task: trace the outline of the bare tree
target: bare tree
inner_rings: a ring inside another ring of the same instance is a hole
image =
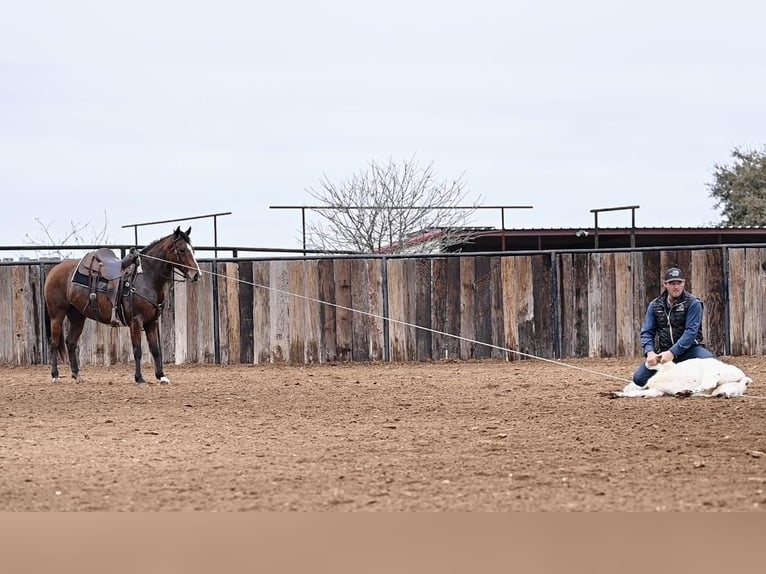
[[[86,244],[101,245],[109,243],[108,230],[108,219],[105,211],[103,225],[100,229],[90,222],[70,221],[70,227],[64,231],[62,235],[55,235],[54,226],[55,220],[45,223],[39,218],[34,219],[40,228],[39,233],[35,235],[25,234],[25,242],[31,246],[39,246],[41,249],[35,253],[38,258],[42,257],[62,259],[73,257],[73,252],[62,249],[63,246],[70,245],[76,246]]]
[[[462,175],[451,181],[437,181],[432,162],[423,168],[413,158],[397,163],[390,159],[386,164],[371,160],[368,168],[337,184],[322,176],[319,189],[309,188],[307,192],[321,203],[323,209],[316,209],[321,221],[306,223],[306,241],[313,249],[332,250],[348,250],[362,252],[436,252],[470,241],[473,233],[466,226],[480,202],[465,207],[461,205],[468,193]]]

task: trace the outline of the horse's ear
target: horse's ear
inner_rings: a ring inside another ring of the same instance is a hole
[[[190,236],[191,230],[192,229],[191,226],[190,226],[185,233],[188,236],[186,237]]]
[[[174,231],[174,234],[176,237],[180,235],[181,232],[180,227],[179,225]]]

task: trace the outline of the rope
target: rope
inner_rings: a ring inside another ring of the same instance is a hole
[[[407,322],[382,316],[377,314],[348,307],[308,296],[261,284],[232,277],[213,271],[208,271],[200,269],[202,272],[256,287],[312,302],[386,321],[404,326],[422,330],[430,333],[454,338],[460,341],[481,345],[497,350],[548,363],[627,383],[632,383],[632,380],[607,373],[542,357],[512,349],[499,346],[489,343],[417,325]],[[748,398],[766,400],[766,396],[743,395],[742,398]],[[181,267],[194,268],[181,265]]]
[[[628,383],[633,382],[628,379],[599,371],[565,363],[489,343],[413,324],[405,321],[389,318],[373,313],[352,308],[304,295],[299,294],[254,282],[236,279],[214,271],[201,270],[202,272],[253,286],[289,296],[359,314],[407,327],[411,327],[435,334],[450,337],[465,342],[480,345],[508,353],[581,371]],[[178,266],[193,269],[188,266],[180,265]]]

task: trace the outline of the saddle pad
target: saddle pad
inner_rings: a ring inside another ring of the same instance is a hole
[[[87,275],[80,272],[79,269],[76,269],[73,275],[71,283],[81,285],[87,288],[90,288],[90,277]],[[107,291],[108,287],[108,282],[101,277],[99,277],[96,284],[96,289],[99,291]]]

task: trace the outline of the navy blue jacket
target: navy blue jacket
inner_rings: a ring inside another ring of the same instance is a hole
[[[652,351],[660,353],[669,349],[675,357],[683,354],[692,347],[703,343],[702,330],[703,305],[701,301],[686,290],[672,306],[668,302],[668,293],[666,289],[661,295],[649,304],[641,329],[640,340],[645,354]]]

